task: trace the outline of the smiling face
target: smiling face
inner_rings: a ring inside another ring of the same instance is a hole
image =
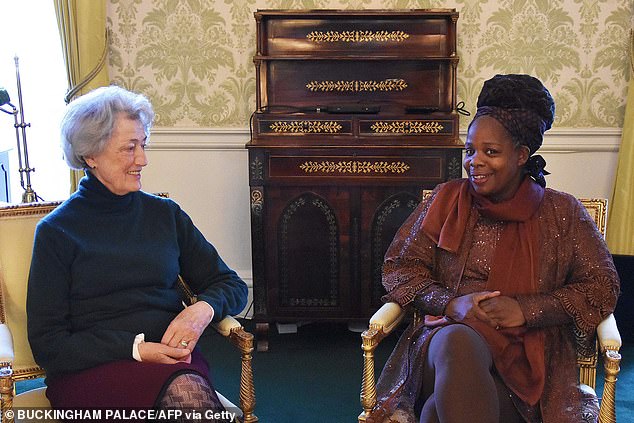
[[[113,193],[117,195],[124,195],[141,189],[141,169],[148,164],[145,152],[145,147],[147,139],[141,121],[129,118],[123,114],[118,114],[112,135],[106,144],[106,148],[100,153],[84,159],[91,168],[91,172]]]
[[[489,116],[482,116],[472,123],[469,129],[465,146],[465,154],[463,165],[472,186],[476,192],[494,202],[499,202],[512,198],[522,182],[524,174],[522,168],[529,156],[529,152],[526,146],[516,147],[508,131],[495,119]]]

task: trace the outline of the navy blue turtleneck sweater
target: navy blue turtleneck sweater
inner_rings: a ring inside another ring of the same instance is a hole
[[[36,362],[46,370],[48,378],[85,369],[114,360],[131,359],[133,340],[138,333],[145,333],[146,341],[159,342],[170,321],[183,309],[182,298],[176,284],[177,275],[181,274],[201,300],[208,302],[215,309],[214,321],[218,321],[228,314],[237,314],[244,308],[247,297],[247,285],[224,263],[213,246],[209,243],[174,201],[135,191],[123,196],[114,195],[91,173],[81,180],[78,191],[39,223],[36,229],[27,298],[28,337]]]

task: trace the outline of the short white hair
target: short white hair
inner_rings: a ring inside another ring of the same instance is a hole
[[[112,135],[118,114],[123,113],[129,118],[140,122],[144,129],[145,135],[149,138],[150,131],[154,117],[152,106],[146,96],[132,92],[112,84],[111,86],[97,88],[69,103],[61,122],[61,143],[65,160],[71,169],[84,169],[88,167],[84,158],[101,153]]]

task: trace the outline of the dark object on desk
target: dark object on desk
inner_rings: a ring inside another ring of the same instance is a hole
[[[333,114],[375,114],[380,112],[381,108],[380,106],[372,105],[332,105],[327,107],[327,112]]]
[[[434,107],[422,106],[407,106],[405,109],[406,113],[411,114],[429,114],[438,111],[438,108]]]
[[[381,112],[381,107],[378,105],[352,104],[344,104],[340,105],[312,106],[298,108],[298,111],[306,113],[319,113],[342,114],[375,114]]]

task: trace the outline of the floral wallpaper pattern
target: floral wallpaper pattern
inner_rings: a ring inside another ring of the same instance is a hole
[[[255,22],[252,13],[258,9],[374,9],[455,8],[461,13],[458,22],[458,101],[465,101],[467,110],[473,111],[482,82],[497,73],[528,73],[539,76],[554,96],[557,104],[556,126],[577,128],[594,127],[614,128],[622,126],[630,68],[628,60],[630,31],[634,14],[632,0],[269,0],[108,0],[108,27],[111,33],[109,69],[112,82],[147,94],[155,106],[158,126],[179,127],[247,127],[250,115],[255,106],[255,72],[253,62],[255,47]],[[466,127],[469,119],[462,119],[461,125]]]

